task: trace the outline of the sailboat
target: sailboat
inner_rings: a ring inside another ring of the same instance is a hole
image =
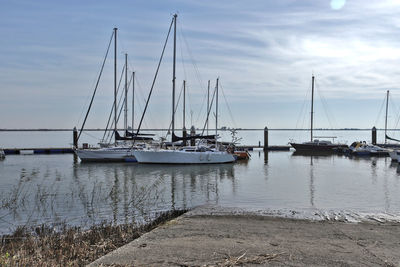
[[[110,147],[95,148],[87,149],[88,148],[82,149],[76,148],[74,151],[79,158],[80,158],[82,162],[97,162],[101,161],[106,162],[124,161],[132,162],[136,162],[136,160],[132,154],[132,147],[127,145],[126,146],[117,144],[118,137],[120,137],[117,131],[117,103],[116,99],[117,89],[117,79],[116,75],[117,71],[117,28],[114,28],[113,32],[114,44],[114,103],[113,107],[114,113],[114,130],[115,142],[114,146]],[[125,64],[125,128],[125,132],[127,127],[127,111],[126,107],[127,103],[127,62]],[[81,131],[82,132],[85,122],[84,120]],[[127,61],[127,55],[124,59]],[[89,114],[90,106],[88,112]],[[85,119],[86,121],[87,114]]]
[[[314,114],[313,110],[314,94],[314,82],[315,78],[313,74],[312,79],[312,84],[311,105],[311,124],[310,129],[311,135],[310,142],[297,143],[291,142],[290,145],[298,152],[333,152],[334,149],[345,148],[349,147],[345,144],[335,144],[328,140],[324,140],[314,139],[313,132],[313,120]],[[334,137],[329,137],[332,138]]]
[[[223,163],[227,163],[234,162],[235,160],[234,156],[226,151],[219,151],[217,141],[213,148],[205,144],[198,144],[197,146],[185,147],[168,149],[154,148],[139,150],[133,150],[132,152],[139,163],[173,164],[200,164]],[[172,107],[171,138],[172,144],[176,141],[189,139],[183,137],[181,138],[176,136],[174,131],[175,129],[175,84],[176,76],[175,78],[176,56],[176,28],[177,14],[173,15],[174,31],[173,60],[172,98]],[[216,105],[216,119],[218,115],[218,105]],[[217,80],[216,89],[218,93],[218,78]],[[217,118],[216,120],[216,135],[217,133]]]
[[[388,146],[387,140],[391,140],[393,141],[400,142],[400,140],[390,137],[387,134],[387,120],[388,116],[389,98],[389,90],[387,90],[386,97],[386,109],[385,120],[385,124],[384,135],[385,133],[384,139],[385,141],[383,146],[386,147]],[[393,161],[400,161],[400,150],[398,149],[388,149],[387,152]]]

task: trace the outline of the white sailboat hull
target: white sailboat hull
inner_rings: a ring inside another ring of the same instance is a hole
[[[215,151],[195,152],[184,151],[174,150],[134,150],[133,154],[139,163],[145,163],[168,164],[202,164],[223,163],[227,163],[234,162],[235,160],[234,156],[226,152]]]
[[[135,162],[137,161],[132,153],[132,149],[128,148],[102,148],[100,149],[76,149],[75,152],[82,162]]]

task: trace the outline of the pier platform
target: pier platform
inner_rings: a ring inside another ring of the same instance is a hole
[[[19,154],[24,155],[31,154],[59,154],[70,153],[74,153],[72,148],[5,148],[3,149],[6,155],[14,155]]]
[[[6,155],[17,155],[22,154],[20,155],[33,154],[55,154],[74,153],[73,149],[71,148],[5,148],[3,149]],[[288,151],[290,150],[290,146],[269,146],[267,151]],[[265,147],[256,145],[252,146],[251,145],[249,146],[238,146],[236,147],[240,150],[245,150],[252,151],[255,149],[262,149]]]
[[[264,148],[264,146],[254,145],[240,145],[235,147],[239,150],[245,150],[252,151],[255,149],[259,149],[263,150]],[[277,145],[275,146],[268,146],[268,151],[289,151],[291,147],[292,146],[281,145]]]

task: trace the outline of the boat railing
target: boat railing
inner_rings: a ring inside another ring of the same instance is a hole
[[[313,138],[319,138],[328,139],[332,139],[332,141],[333,143],[336,137],[337,139],[337,136],[313,136]]]

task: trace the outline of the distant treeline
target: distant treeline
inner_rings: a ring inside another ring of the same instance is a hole
[[[16,132],[21,131],[21,132],[25,131],[29,132],[34,131],[40,131],[38,132],[45,131],[72,131],[73,129],[54,128],[54,129],[39,128],[37,129],[15,129],[9,128],[11,129],[0,129],[0,131],[12,131]],[[331,128],[316,128],[313,130],[324,131],[362,131],[371,130],[371,128],[339,128],[335,129]],[[263,131],[264,128],[233,128],[232,129],[226,128],[221,128],[217,130],[224,131],[234,130],[243,131]],[[277,130],[282,131],[308,131],[311,129],[303,129],[283,128],[268,128],[268,130],[277,131]],[[140,131],[168,131],[168,129],[143,129]],[[107,131],[104,129],[96,128],[98,129],[84,129],[84,131]],[[386,129],[389,131],[399,131],[400,129]],[[196,132],[203,129],[196,128]],[[118,131],[124,131],[124,129],[118,129]],[[182,129],[176,129],[176,131],[182,131]],[[215,129],[209,129],[209,131],[215,131]],[[113,129],[107,129],[109,131],[113,131]],[[377,128],[377,130],[385,130],[381,129]],[[187,129],[189,131],[191,130]]]

